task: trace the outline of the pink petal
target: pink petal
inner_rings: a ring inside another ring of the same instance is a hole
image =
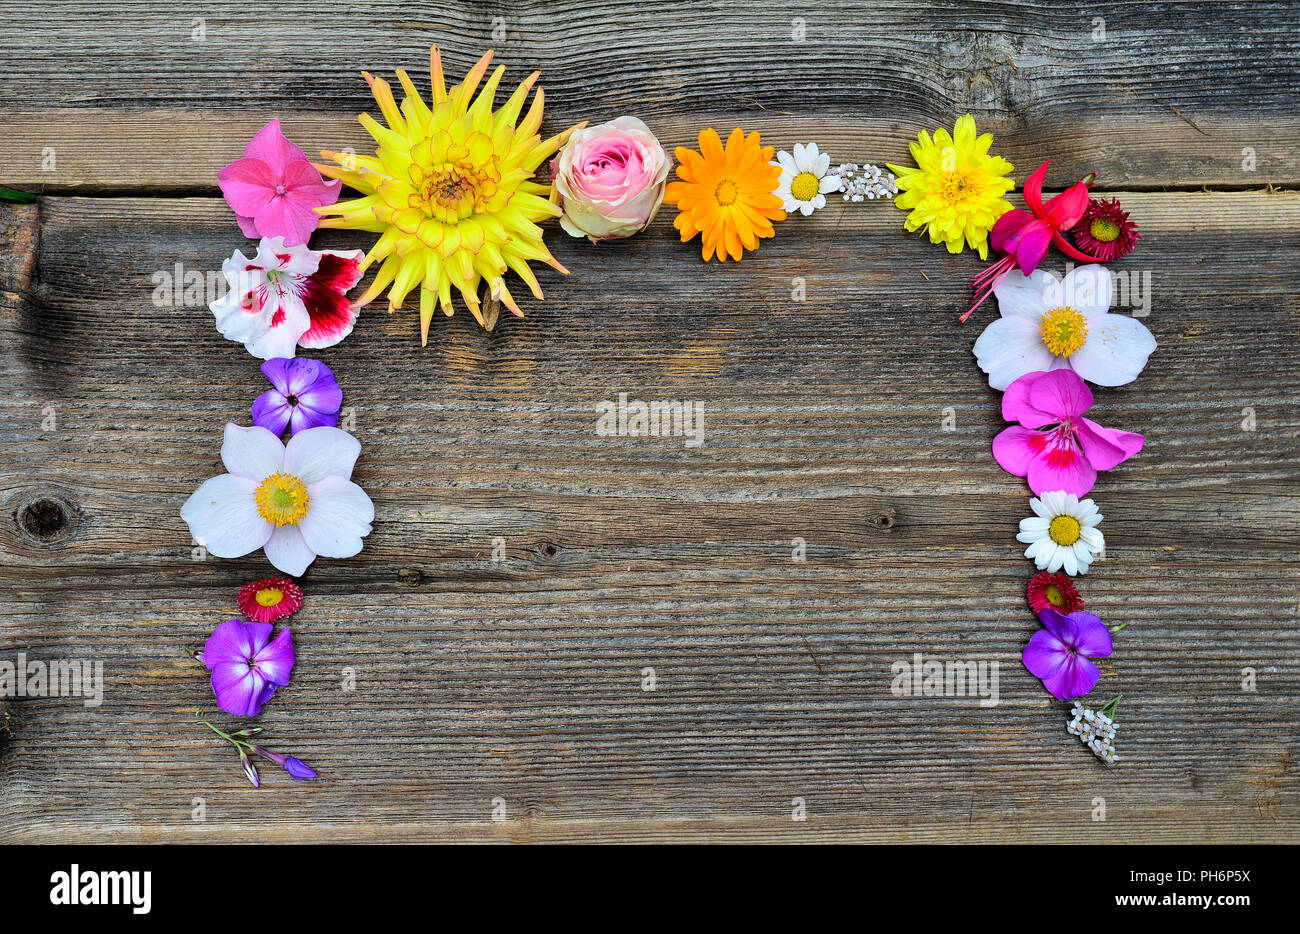
[[[1087,412],[1092,406],[1094,397],[1082,379],[1072,369],[1064,368],[1051,371],[1035,382],[1029,392],[1029,404],[1035,409],[1052,414],[1054,423],[1076,418]]]
[[[272,120],[254,135],[246,146],[243,154],[245,158],[259,159],[269,167],[278,183],[284,179],[288,165],[295,161],[306,161],[306,156],[302,150],[286,138],[282,132],[279,120]]]
[[[245,216],[236,214],[236,219],[239,226],[244,235],[251,239],[259,239],[260,235],[257,230],[256,223],[252,217]]]
[[[284,175],[287,196],[294,198],[308,207],[333,204],[337,201],[341,185],[341,180],[325,181],[315,167],[305,159],[301,161],[290,163]]]
[[[1027,275],[1033,272],[1046,254],[1051,244],[1051,233],[1042,221],[1035,221],[1021,229],[1013,244],[1009,244],[1009,248],[1014,251],[1018,265],[1022,272]]]
[[[1031,462],[1038,456],[1042,449],[1042,441],[1040,433],[1021,426],[1012,426],[1005,429],[994,438],[992,445],[993,455],[998,464],[1009,473],[1015,476],[1023,477],[1028,474]]]
[[[1004,419],[1008,421],[1017,421],[1027,428],[1038,429],[1055,423],[1060,420],[1054,413],[1041,410],[1031,405],[1031,391],[1040,379],[1048,375],[1047,371],[1034,371],[1019,377],[1005,390],[1002,402],[1002,411]]]
[[[1045,207],[1043,217],[1055,232],[1068,230],[1077,224],[1087,208],[1089,200],[1089,190],[1083,183],[1079,182],[1049,200]]]
[[[311,209],[295,199],[282,196],[273,198],[253,216],[259,231],[263,237],[283,237],[285,247],[305,245],[311,234],[315,230],[320,219]]]
[[[219,186],[235,214],[254,218],[276,195],[277,178],[270,167],[263,160],[244,158],[231,163],[218,172]]]
[[[1072,442],[1053,444],[1046,443],[1049,437],[1047,433],[1038,433],[1045,441],[1042,451],[1030,462],[1027,473],[1027,481],[1032,491],[1037,495],[1056,490],[1060,490],[1082,497],[1095,486],[1097,471]]]
[[[1028,177],[1023,186],[1022,191],[1027,205],[1032,213],[1037,217],[1041,218],[1043,214],[1043,206],[1041,196],[1041,190],[1046,171],[1051,161],[1045,161],[1037,170]]]
[[[1079,443],[1085,456],[1097,470],[1107,470],[1112,468],[1140,451],[1144,443],[1144,435],[1106,428],[1087,418],[1083,418],[1076,430]]]
[[[1023,226],[1033,220],[1032,216],[1027,212],[1019,209],[1013,209],[1000,216],[994,225],[990,233],[990,244],[993,249],[1001,253],[1007,253],[1011,251],[1005,245],[1008,239]]]

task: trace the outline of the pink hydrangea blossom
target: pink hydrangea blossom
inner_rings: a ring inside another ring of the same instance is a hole
[[[1048,372],[1033,372],[1020,377],[1007,388],[1002,400],[1003,418],[1021,423],[1004,429],[993,440],[993,454],[999,465],[1013,475],[1027,477],[1030,487],[1037,496],[1056,489],[1081,497],[1092,489],[1099,471],[1109,469],[1140,451],[1145,440],[1142,435],[1103,427],[1084,416],[1093,404],[1093,395],[1080,377],[1070,369],[1059,369]]]
[[[235,213],[241,230],[248,238],[282,237],[287,246],[305,245],[320,220],[313,207],[334,204],[340,195],[340,180],[325,181],[300,148],[283,136],[278,120],[272,120],[249,140],[241,158],[224,167],[218,174],[219,185],[227,201]]]

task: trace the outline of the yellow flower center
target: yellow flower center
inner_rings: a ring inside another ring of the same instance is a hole
[[[485,201],[496,193],[497,187],[489,168],[478,168],[466,162],[445,162],[434,166],[423,174],[418,193],[411,195],[408,204],[447,224],[454,224],[482,209]]]
[[[284,598],[282,590],[271,588],[258,590],[255,596],[255,600],[260,606],[267,607],[273,607],[278,605]]]
[[[1119,238],[1121,231],[1120,226],[1112,220],[1101,218],[1094,218],[1091,222],[1089,227],[1091,236],[1099,242],[1112,242]]]
[[[298,477],[282,472],[278,472],[268,477],[259,484],[255,492],[255,499],[259,513],[265,520],[278,526],[295,524],[307,513],[309,499],[306,486]]]
[[[791,186],[792,197],[797,201],[806,202],[813,200],[818,195],[820,188],[820,179],[811,172],[802,172],[793,179]]]
[[[1085,344],[1087,337],[1087,323],[1082,313],[1071,307],[1059,307],[1048,310],[1041,316],[1039,329],[1042,340],[1051,353],[1059,357],[1067,357],[1079,350]]]
[[[958,204],[966,199],[973,191],[974,187],[971,180],[965,173],[954,170],[944,173],[939,182],[939,192],[944,202],[948,205]]]
[[[736,185],[732,180],[724,179],[717,184],[714,194],[716,200],[719,205],[724,207],[732,205],[737,201],[738,195],[738,189]]]
[[[1050,604],[1056,607],[1064,607],[1066,602],[1064,596],[1057,586],[1053,585],[1048,585],[1044,590],[1044,596]]]
[[[1071,516],[1065,515],[1058,515],[1052,519],[1049,528],[1049,534],[1052,540],[1061,546],[1071,546],[1080,538],[1081,526],[1078,520]]]

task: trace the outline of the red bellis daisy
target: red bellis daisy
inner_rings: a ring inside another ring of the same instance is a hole
[[[297,584],[285,577],[272,577],[245,584],[238,593],[237,602],[241,612],[252,622],[267,623],[294,615],[303,605],[303,592]]]

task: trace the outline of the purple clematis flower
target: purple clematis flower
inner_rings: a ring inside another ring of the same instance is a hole
[[[254,746],[254,750],[257,755],[281,766],[296,780],[310,780],[318,777],[318,773],[305,763],[294,757],[277,754],[261,746]]]
[[[279,437],[288,426],[292,435],[301,430],[322,426],[337,427],[342,394],[330,368],[320,361],[304,358],[274,358],[263,363],[260,368],[274,388],[264,393],[255,400],[251,410],[254,424],[267,429]]]
[[[1096,615],[1083,611],[1063,615],[1055,609],[1047,608],[1037,614],[1044,628],[1034,633],[1023,651],[1023,662],[1030,672],[1041,679],[1049,692],[1058,699],[1066,700],[1086,695],[1098,681],[1101,673],[1089,658],[1110,656],[1113,650],[1111,632]]]
[[[273,641],[269,641],[273,626],[269,623],[253,623],[231,620],[219,625],[207,641],[202,654],[204,664],[212,671],[211,682],[219,707],[225,712],[237,715],[257,716],[278,687],[289,683],[294,657],[291,630],[283,629]]]

